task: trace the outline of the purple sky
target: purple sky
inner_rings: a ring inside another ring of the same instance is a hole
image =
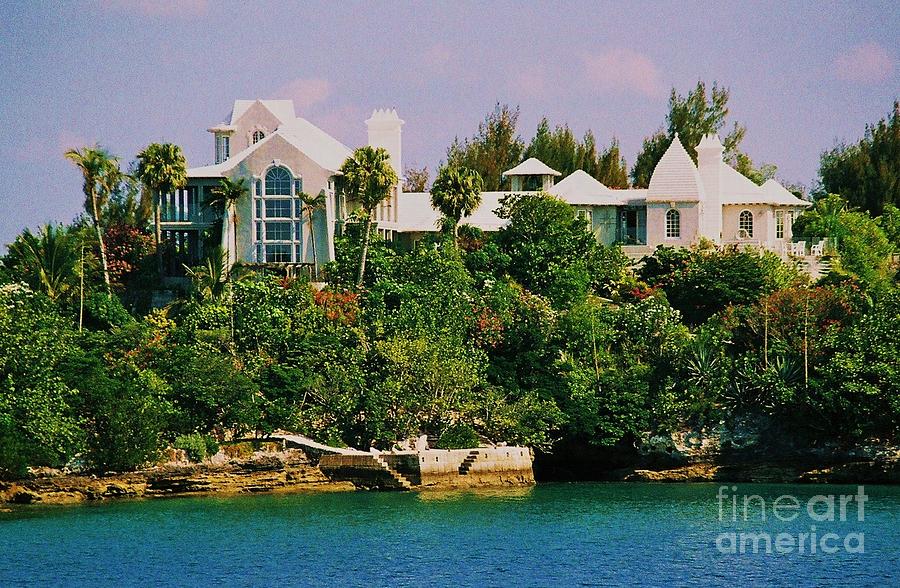
[[[99,0],[75,3],[0,0],[0,204],[0,244],[9,242],[24,227],[51,220],[70,221],[81,207],[80,174],[61,155],[66,148],[99,142],[127,162],[150,141],[171,141],[183,146],[191,166],[212,162],[213,146],[207,127],[226,118],[235,98],[294,98],[297,112],[352,147],[365,142],[364,120],[374,107],[394,106],[404,120],[404,164],[437,165],[455,135],[468,136],[497,101],[521,105],[521,135],[529,140],[541,115],[570,125],[578,134],[591,127],[602,146],[617,135],[630,166],[644,137],[663,124],[670,87],[685,92],[701,79],[730,87],[732,118],[749,127],[743,147],[755,161],[777,163],[781,180],[810,184],[815,180],[819,154],[839,140],[857,140],[866,124],[881,119],[900,95],[900,10],[895,2],[799,3],[640,3],[445,3],[303,2],[219,2],[200,0]]]

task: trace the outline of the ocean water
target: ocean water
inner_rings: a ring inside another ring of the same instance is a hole
[[[709,485],[581,484],[542,484],[532,488],[467,492],[380,493],[365,492],[144,500],[61,507],[22,507],[0,515],[0,586],[532,586],[687,585],[900,586],[900,487],[865,486],[864,512],[859,512],[858,499],[845,500],[844,521],[840,515],[840,495],[857,496],[857,486]],[[728,533],[767,533],[773,540],[771,553],[761,541],[755,554],[748,541],[742,554],[737,541],[729,544]],[[794,548],[787,552],[788,539],[781,537],[782,552],[775,551],[777,535],[793,537]],[[828,519],[828,496],[834,496],[834,521]],[[780,517],[793,520],[781,521],[771,508],[780,495]],[[814,554],[804,534],[816,537]],[[743,497],[751,496],[744,521]]]

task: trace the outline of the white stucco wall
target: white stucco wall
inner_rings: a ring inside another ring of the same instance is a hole
[[[660,245],[688,247],[699,238],[699,202],[647,202],[647,245],[653,247]],[[666,213],[671,207],[671,203],[680,212],[680,239],[666,239]]]

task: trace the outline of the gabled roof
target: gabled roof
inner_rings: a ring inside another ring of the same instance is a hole
[[[537,158],[532,157],[528,159],[511,169],[503,173],[503,177],[516,176],[538,176],[545,175],[560,176],[561,173],[551,168]]]
[[[811,202],[799,198],[788,190],[774,179],[770,179],[763,184],[762,188],[770,202],[781,204],[788,206],[800,206],[805,207],[812,206]]]
[[[266,108],[277,118],[283,123],[289,122],[295,118],[294,104],[292,100],[236,100],[234,104],[230,120],[230,125],[235,125],[242,115],[253,105],[258,102]]]
[[[739,172],[723,162],[721,177],[721,205],[738,205],[765,204],[777,206],[795,206],[802,207],[809,206],[811,203],[798,198],[787,190],[779,183],[772,179],[759,186]]]
[[[296,118],[278,128],[275,135],[281,135],[320,166],[330,171],[338,171],[343,163],[353,153],[350,149],[335,138],[303,118]]]
[[[654,170],[649,185],[647,201],[660,201],[664,202],[675,201],[695,202],[705,199],[705,192],[697,168],[680,141],[677,132],[670,145]]]
[[[574,172],[549,189],[548,192],[571,204],[596,205],[609,205],[613,206],[621,204],[621,198],[612,190],[583,170],[578,169]]]
[[[351,150],[339,141],[305,119],[299,118],[294,119],[278,127],[276,131],[238,153],[233,155],[227,160],[218,164],[188,169],[188,177],[222,177],[239,165],[244,159],[276,137],[280,137],[296,148],[324,169],[337,172],[347,157],[351,156]]]

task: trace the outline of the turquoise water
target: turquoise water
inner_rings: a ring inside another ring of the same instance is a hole
[[[548,484],[521,490],[438,493],[365,493],[305,494],[110,502],[89,506],[16,508],[12,513],[0,513],[0,586],[297,586],[561,586],[641,584],[650,585],[897,585],[900,580],[900,488],[867,486],[864,521],[859,522],[856,504],[848,503],[846,521],[820,522],[809,519],[804,502],[816,494],[857,494],[856,486],[739,485],[722,500],[723,521],[719,521],[718,485],[584,484]],[[864,533],[864,553],[763,553],[721,553],[716,544],[721,532],[808,533],[813,525],[820,536],[831,531],[841,538],[852,532]],[[786,493],[804,503],[803,514],[791,522],[776,521],[770,508],[773,500]],[[731,522],[731,494],[756,494],[746,523],[738,501],[738,523]],[[767,523],[760,522],[761,500],[767,501]]]

